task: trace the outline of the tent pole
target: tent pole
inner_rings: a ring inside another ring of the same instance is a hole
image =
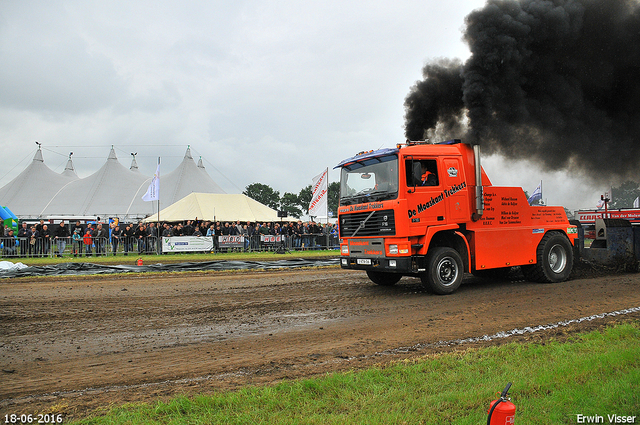
[[[158,186],[157,214],[157,223],[156,230],[157,234],[156,245],[156,255],[160,255],[160,244],[162,240],[161,238],[160,223],[160,191]],[[158,157],[158,168],[159,170],[160,161],[160,157]],[[158,174],[158,180],[160,176]]]

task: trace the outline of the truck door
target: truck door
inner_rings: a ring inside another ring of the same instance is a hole
[[[445,196],[448,216],[451,221],[459,222],[468,221],[470,217],[469,199],[468,190],[460,158],[443,158],[443,189]]]
[[[441,183],[442,177],[442,172],[441,167],[436,158],[413,156],[405,160],[406,176],[408,192],[407,197],[408,214],[412,227],[422,229],[418,232],[424,232],[424,227],[430,225],[445,224],[445,206],[443,188]]]

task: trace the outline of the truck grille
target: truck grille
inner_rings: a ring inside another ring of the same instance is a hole
[[[395,235],[395,219],[393,210],[382,210],[380,211],[370,211],[348,214],[341,214],[339,218],[339,223],[340,237],[351,237],[361,225],[364,221],[364,225],[359,229],[355,235],[359,237],[366,236],[391,236]]]

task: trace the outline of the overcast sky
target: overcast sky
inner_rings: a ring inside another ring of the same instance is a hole
[[[112,144],[121,163],[128,168],[134,151],[142,174],[152,175],[161,156],[161,175],[176,168],[189,144],[196,162],[201,155],[208,173],[228,193],[241,193],[247,185],[258,181],[280,191],[297,193],[328,166],[330,182],[339,181],[339,173],[331,168],[341,160],[363,150],[391,147],[404,140],[404,100],[427,62],[441,57],[466,59],[470,53],[461,38],[465,15],[485,4],[480,0],[308,1],[264,0],[208,1],[0,1],[0,188],[9,182],[30,163],[37,148],[35,141],[42,143],[45,163],[55,171],[62,172],[70,151],[79,177],[91,175],[105,162]],[[572,209],[594,207],[602,188],[584,187],[579,181],[560,174],[544,174],[532,164],[506,164],[498,158],[486,158],[485,167],[494,184],[521,186],[531,194],[541,179],[548,204],[564,205]]]

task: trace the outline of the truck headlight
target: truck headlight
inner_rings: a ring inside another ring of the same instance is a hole
[[[349,254],[349,249],[348,245],[342,245],[341,248],[341,253],[347,255]]]
[[[398,254],[398,246],[395,244],[391,245],[389,245],[389,254]]]

